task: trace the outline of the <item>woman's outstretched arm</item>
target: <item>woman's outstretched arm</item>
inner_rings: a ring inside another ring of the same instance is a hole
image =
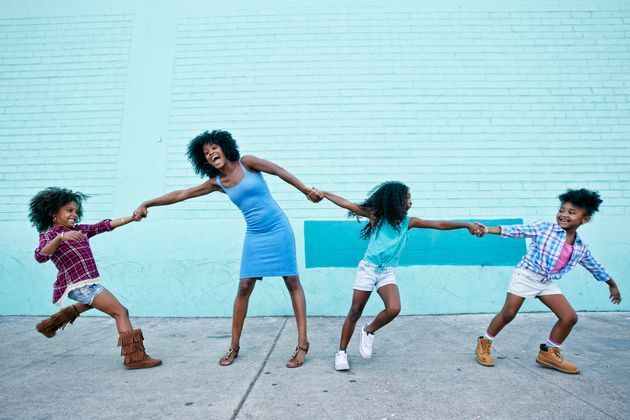
[[[256,171],[263,172],[277,176],[300,191],[307,196],[308,199],[315,202],[319,202],[324,197],[319,190],[305,186],[298,178],[285,169],[270,161],[258,158],[254,156],[248,155],[242,158],[242,161],[246,168]]]
[[[158,197],[147,200],[141,203],[139,207],[134,212],[134,216],[139,217],[147,217],[149,207],[169,205],[192,198],[209,194],[216,191],[222,191],[213,178],[197,186],[186,189],[173,191]]]

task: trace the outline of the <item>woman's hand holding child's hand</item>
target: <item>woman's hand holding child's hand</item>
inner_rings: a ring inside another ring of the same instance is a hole
[[[324,196],[323,192],[314,187],[313,187],[307,195],[307,199],[313,203],[317,203],[321,201],[324,197]]]
[[[134,221],[138,221],[143,218],[147,217],[148,211],[147,207],[143,205],[140,205],[133,213]]]
[[[477,222],[471,223],[468,229],[470,234],[479,237],[483,237],[487,231],[486,227],[484,225]]]

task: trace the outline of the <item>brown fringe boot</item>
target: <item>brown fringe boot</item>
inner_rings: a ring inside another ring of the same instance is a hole
[[[124,356],[124,366],[128,369],[138,369],[155,367],[161,365],[162,361],[159,359],[154,359],[147,355],[142,341],[144,340],[141,329],[137,329],[131,331],[120,333],[118,342],[118,346],[121,347],[121,355]]]
[[[57,330],[61,328],[63,330],[68,323],[72,324],[80,314],[75,305],[71,305],[54,314],[49,318],[40,322],[36,326],[36,330],[49,338],[55,336]]]

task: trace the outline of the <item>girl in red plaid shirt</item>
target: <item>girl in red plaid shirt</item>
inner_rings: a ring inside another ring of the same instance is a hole
[[[78,224],[83,214],[82,204],[88,197],[82,193],[55,187],[50,187],[38,193],[31,199],[30,206],[29,219],[41,234],[39,244],[34,254],[36,260],[41,263],[52,260],[59,271],[53,289],[53,302],[60,307],[67,297],[78,302],[61,310],[36,326],[37,331],[50,338],[54,336],[57,330],[62,329],[69,323],[73,323],[80,313],[95,308],[113,317],[116,323],[125,367],[129,369],[148,368],[160,365],[162,360],[150,358],[144,351],[142,331],[138,329],[134,330],[129,318],[127,309],[106,289],[100,285],[100,278],[90,246],[89,240],[92,236],[109,231],[138,219],[133,216],[123,217],[113,220],[107,219],[92,225]]]

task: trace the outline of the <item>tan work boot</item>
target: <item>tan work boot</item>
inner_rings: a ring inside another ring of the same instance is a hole
[[[491,367],[495,365],[492,357],[490,353],[492,342],[492,340],[487,339],[481,336],[480,336],[477,341],[476,351],[476,355],[478,363],[484,366]]]
[[[63,330],[68,323],[72,324],[80,314],[74,305],[71,305],[54,314],[49,318],[40,322],[36,326],[36,330],[49,338],[53,337],[59,329]]]
[[[564,360],[560,354],[560,348],[549,347],[545,344],[541,344],[539,353],[535,362],[546,367],[552,368],[565,373],[572,374],[576,374],[580,372],[579,368],[574,364]]]
[[[145,353],[145,349],[143,343],[144,338],[140,329],[138,329],[127,332],[120,333],[118,342],[118,346],[121,347],[121,355],[124,356],[124,366],[128,369],[139,369],[155,367],[161,365],[162,361],[159,359],[153,359]]]

